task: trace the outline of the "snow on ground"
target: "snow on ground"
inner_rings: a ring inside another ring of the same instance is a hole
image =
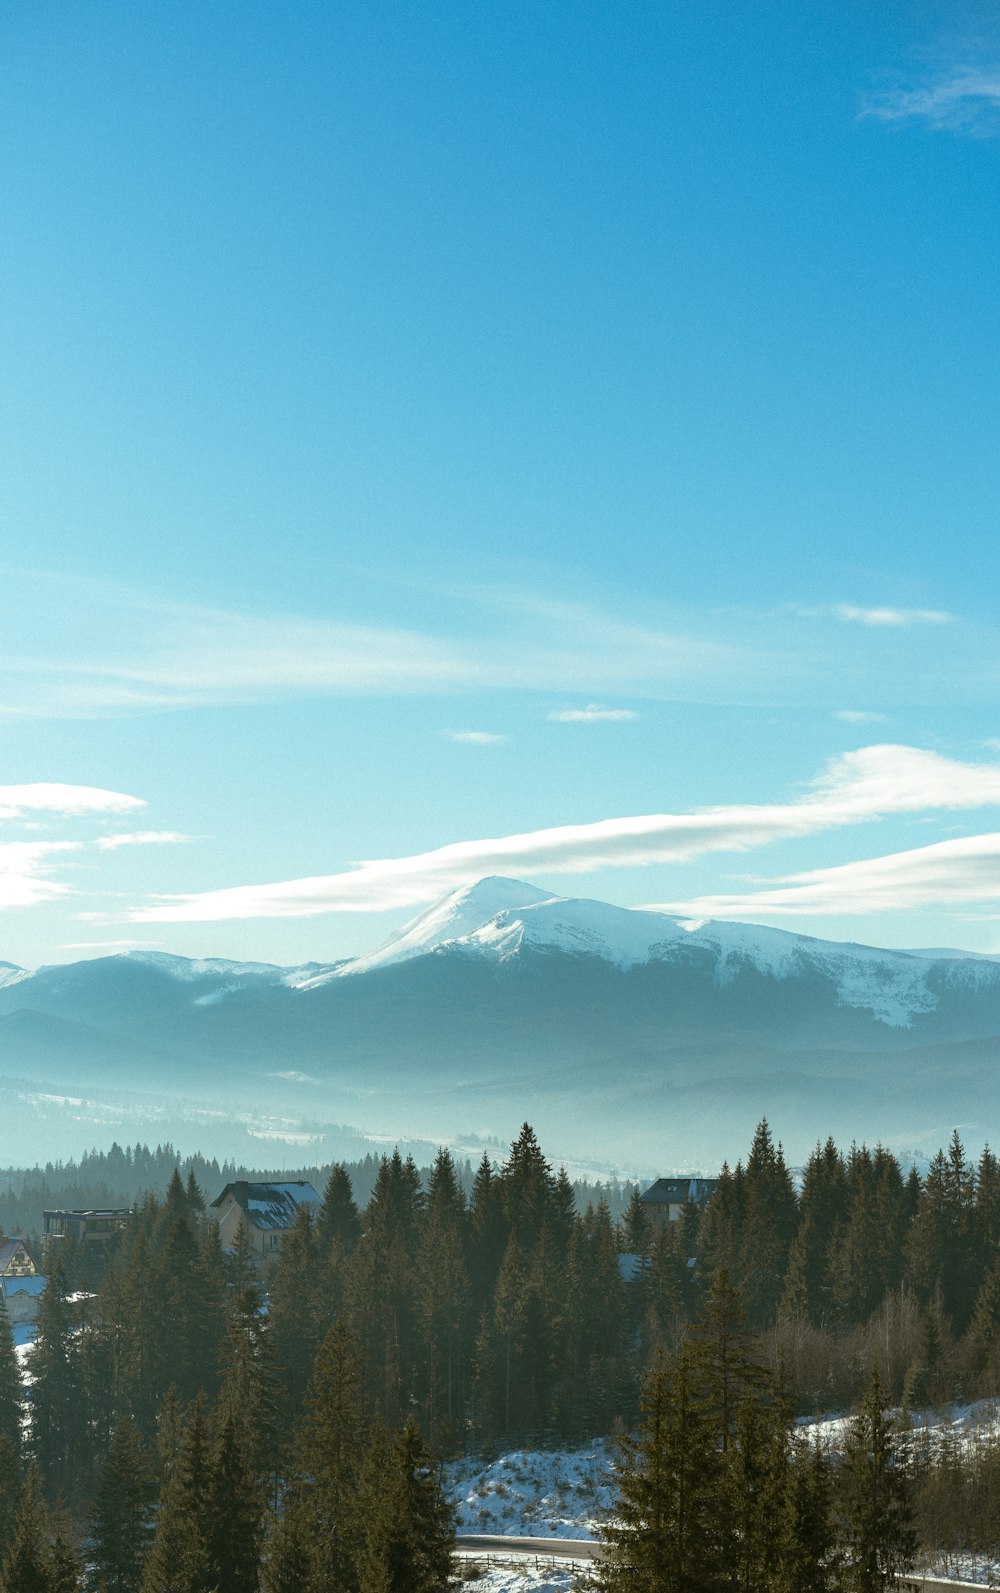
[[[967,1404],[956,1403],[940,1410],[910,1411],[909,1424],[914,1443],[921,1448],[926,1447],[933,1457],[943,1442],[948,1439],[956,1441],[959,1448],[968,1451],[979,1442],[1000,1440],[1000,1399],[993,1398]],[[824,1444],[834,1449],[841,1445],[851,1420],[850,1416],[832,1415],[817,1420],[807,1419],[799,1424],[799,1431],[807,1436],[818,1435]]]
[[[579,1448],[555,1451],[517,1450],[492,1459],[468,1458],[453,1462],[445,1468],[445,1488],[457,1512],[458,1533],[570,1538],[594,1538],[599,1520],[610,1509],[614,1494],[608,1478],[613,1447],[602,1439]]]
[[[472,1593],[570,1593],[577,1584],[580,1572],[569,1567],[518,1567],[510,1566],[494,1566],[484,1573],[477,1571],[462,1579],[458,1585]]]

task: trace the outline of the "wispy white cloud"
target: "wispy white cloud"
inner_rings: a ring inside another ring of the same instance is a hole
[[[81,849],[81,843],[72,841],[0,842],[0,910],[33,906],[67,895],[70,888],[64,883],[50,877],[56,858]]]
[[[171,831],[139,831],[121,833],[98,837],[95,843],[98,849],[103,851],[116,850],[123,847],[183,844],[192,842],[195,838],[183,833]]]
[[[485,590],[444,597],[453,610],[438,632],[376,623],[368,624],[290,614],[255,614],[163,601],[93,583],[73,617],[81,630],[68,657],[58,656],[59,634],[46,624],[46,649],[36,653],[27,645],[0,662],[0,716],[98,716],[202,706],[285,700],[291,696],[438,693],[493,689],[594,693],[599,689],[641,689],[673,694],[704,691],[728,693],[729,682],[787,677],[793,662],[773,657],[760,645],[698,635],[697,615],[675,628],[637,625],[589,605]]]
[[[15,819],[28,812],[41,812],[69,816],[130,813],[147,806],[144,800],[121,793],[94,787],[53,782],[38,782],[30,784],[0,785],[0,820]]]
[[[963,62],[949,65],[921,84],[897,85],[867,97],[861,114],[889,122],[922,121],[934,129],[983,136],[1000,134],[1000,64]]]
[[[834,716],[841,721],[852,724],[861,724],[881,722],[885,722],[887,715],[873,711],[844,709],[836,711]]]
[[[580,708],[552,711],[547,716],[549,720],[564,723],[623,722],[636,720],[640,717],[636,711],[624,708],[614,709],[602,707],[596,704],[590,704],[584,708]]]
[[[442,732],[445,738],[455,743],[482,746],[498,745],[506,742],[508,738],[504,735],[485,731],[446,731]]]
[[[955,616],[945,611],[925,609],[909,609],[889,607],[864,607],[848,604],[837,604],[833,611],[836,617],[845,623],[859,624],[870,627],[902,628],[917,625],[941,625],[953,623]]]
[[[24,815],[40,813],[64,819],[133,813],[146,805],[142,799],[107,789],[57,782],[0,785],[0,821],[19,823],[25,828],[37,829],[37,825],[24,821]],[[21,840],[0,842],[0,910],[33,906],[67,895],[70,887],[52,875],[59,857],[82,849],[83,842],[73,839],[57,840]]]
[[[585,872],[603,868],[686,861],[714,851],[742,852],[782,839],[802,837],[893,813],[957,810],[1000,804],[1000,763],[964,763],[914,747],[886,744],[859,749],[832,760],[802,796],[785,803],[707,808],[687,813],[614,818],[587,824],[562,826],[482,840],[461,841],[407,857],[365,861],[336,874],[159,898],[129,914],[132,921],[169,922],[308,916],[337,911],[368,912],[416,905],[491,872],[524,875]]]
[[[742,918],[781,915],[854,915],[1000,901],[1000,832],[940,841],[929,846],[788,875],[738,893],[709,895],[682,902],[659,905],[662,910],[702,917]]]

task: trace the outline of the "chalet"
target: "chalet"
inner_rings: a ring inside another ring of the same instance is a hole
[[[683,1175],[671,1178],[660,1178],[640,1196],[640,1202],[655,1226],[661,1227],[679,1220],[685,1205],[689,1202],[703,1207],[710,1198],[716,1187],[718,1179],[706,1179],[696,1175]]]
[[[98,1209],[56,1209],[43,1211],[43,1237],[47,1257],[51,1248],[67,1239],[75,1239],[87,1245],[107,1243],[127,1222],[129,1215],[128,1208],[102,1208]]]
[[[0,1278],[8,1277],[33,1276],[36,1271],[35,1265],[27,1251],[24,1240],[18,1236],[9,1238],[0,1238]]]
[[[276,1262],[287,1234],[295,1227],[301,1208],[306,1205],[318,1211],[320,1199],[312,1185],[305,1181],[262,1183],[237,1181],[227,1185],[210,1207],[219,1225],[220,1241],[225,1249],[236,1249],[241,1229],[262,1278],[269,1274]]]
[[[12,1327],[34,1322],[37,1318],[41,1296],[48,1282],[48,1278],[37,1274],[35,1266],[25,1247],[23,1238],[0,1239],[0,1297]]]

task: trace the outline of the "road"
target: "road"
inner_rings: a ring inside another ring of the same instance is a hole
[[[492,1556],[515,1559],[530,1558],[558,1559],[566,1561],[589,1561],[600,1556],[602,1545],[592,1540],[530,1537],[459,1535],[456,1541],[457,1552],[466,1557]]]
[[[599,1558],[603,1545],[593,1540],[503,1536],[459,1535],[456,1541],[458,1555],[467,1558],[492,1557],[511,1560],[534,1559],[586,1562]],[[944,1579],[913,1576],[901,1581],[900,1588],[908,1593],[965,1593],[975,1589],[983,1593],[983,1585]]]

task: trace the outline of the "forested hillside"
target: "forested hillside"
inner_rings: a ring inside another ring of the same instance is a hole
[[[67,1554],[84,1550],[109,1589],[185,1587],[156,1571],[189,1539],[213,1566],[253,1546],[226,1589],[326,1588],[314,1554],[335,1520],[344,1588],[361,1588],[361,1564],[396,1553],[384,1506],[440,1550],[449,1533],[428,1459],[519,1441],[550,1445],[575,1437],[636,1429],[642,1410],[671,1412],[686,1387],[703,1415],[706,1398],[689,1366],[692,1344],[711,1342],[722,1299],[739,1352],[746,1421],[775,1420],[786,1445],[793,1415],[848,1408],[862,1399],[907,1407],[995,1394],[1000,1386],[1000,1165],[988,1151],[971,1167],[956,1136],[922,1180],[881,1149],[817,1147],[798,1191],[765,1123],[760,1125],[745,1163],[724,1171],[705,1211],[689,1204],[679,1221],[654,1230],[636,1194],[617,1224],[601,1200],[579,1212],[569,1178],[551,1168],[527,1123],[500,1168],[484,1157],[467,1196],[452,1157],[441,1150],[424,1187],[417,1165],[396,1153],[379,1161],[370,1198],[360,1204],[345,1166],[332,1168],[318,1212],[303,1207],[263,1301],[247,1254],[223,1254],[197,1176],[175,1170],[164,1196],[137,1205],[96,1278],[71,1251],[51,1277],[29,1361],[25,1432],[8,1330],[0,1323],[0,1544],[44,1533]],[[983,1519],[959,1466],[948,1530]],[[721,1428],[705,1428],[706,1452],[745,1451],[734,1408]],[[933,1458],[910,1504],[941,1498]],[[60,1530],[38,1525],[58,1503]],[[873,1370],[885,1394],[871,1395]]]

